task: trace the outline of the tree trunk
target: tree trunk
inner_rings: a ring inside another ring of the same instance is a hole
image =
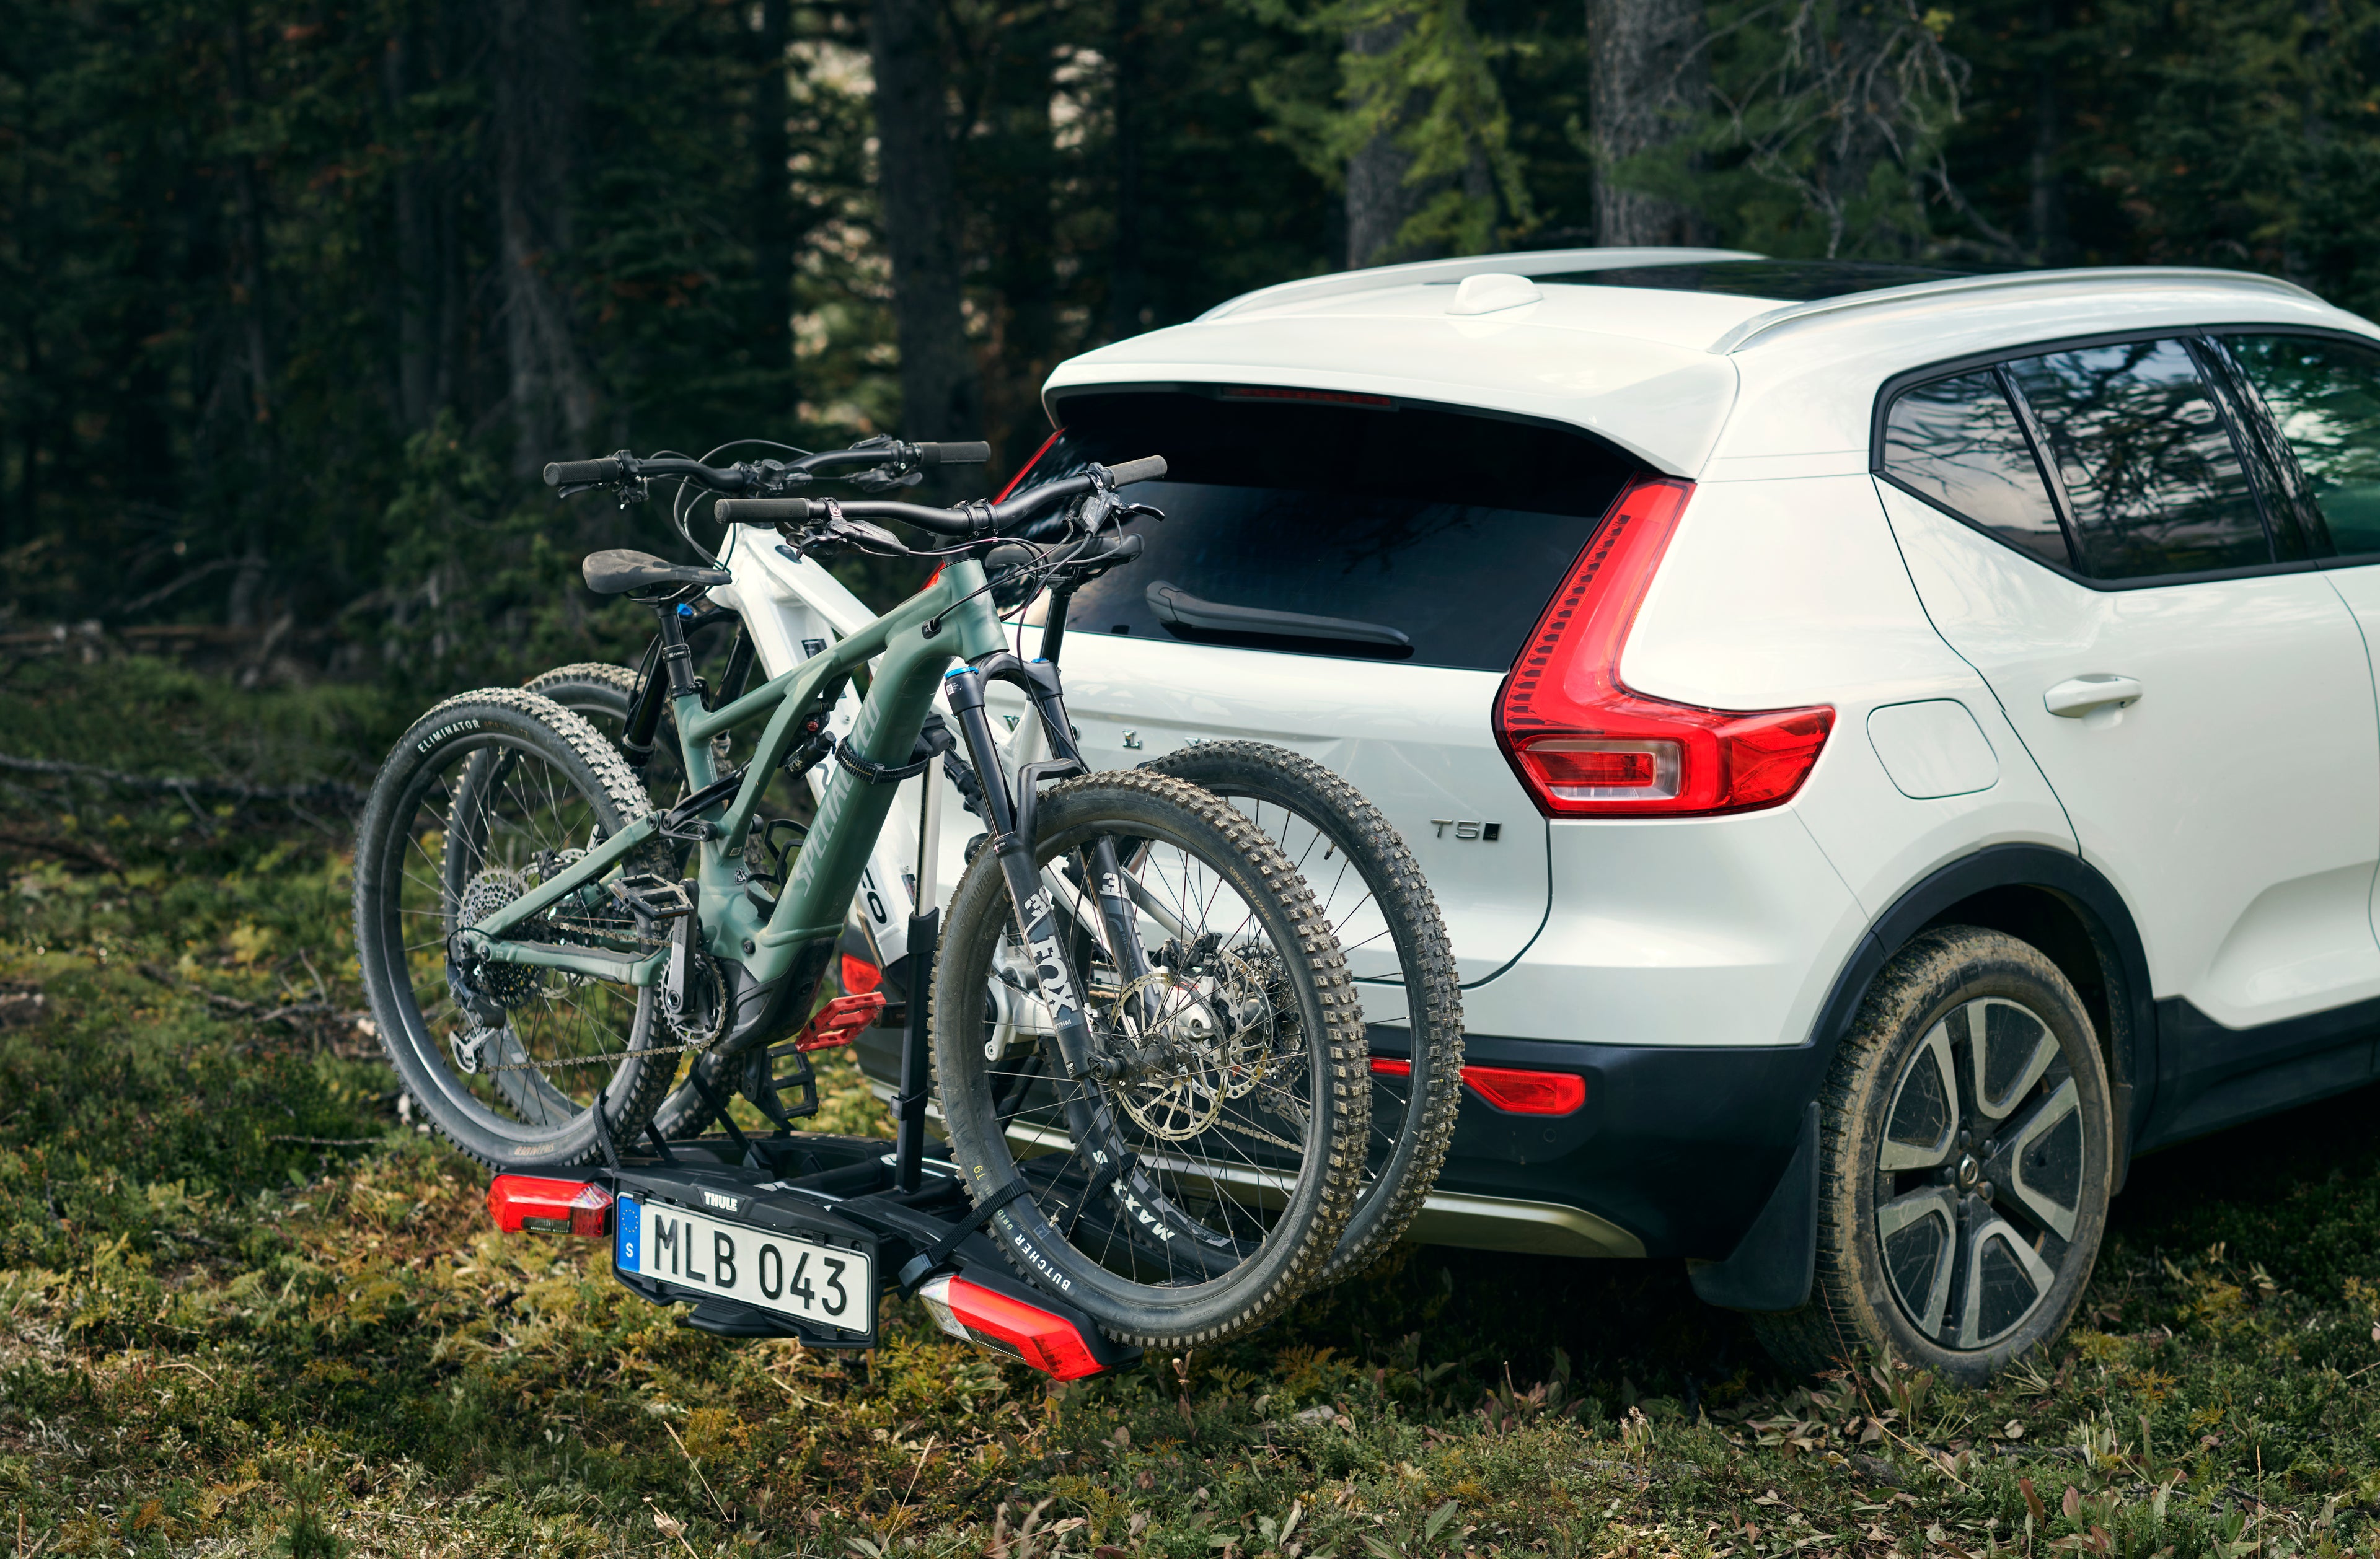
[[[1346,266],[1352,270],[1398,260],[1431,258],[1427,255],[1401,253],[1396,243],[1399,232],[1423,203],[1424,192],[1406,181],[1414,159],[1394,140],[1395,124],[1364,144],[1350,159],[1345,172]],[[1348,34],[1347,52],[1359,56],[1377,56],[1392,51],[1402,40],[1411,23],[1401,18]]]
[[[567,297],[554,272],[571,252],[569,200],[580,122],[576,7],[569,0],[501,0],[496,8],[494,120],[497,146],[496,205],[509,406],[516,434],[514,464],[520,475],[531,474],[552,458],[585,458],[595,410],[592,382],[581,355]]]
[[[438,332],[435,303],[438,266],[427,170],[421,165],[419,150],[407,132],[411,89],[410,54],[406,25],[401,19],[382,54],[382,71],[390,143],[398,149],[392,175],[395,252],[393,271],[396,343],[396,399],[402,429],[409,434],[426,427],[436,410]]]
[[[1057,155],[1051,110],[1062,16],[1053,6],[1020,6],[1009,9],[992,40],[981,121],[990,133],[974,143],[980,155],[969,161],[968,181],[989,237],[988,308],[990,332],[983,361],[999,366],[983,389],[984,436],[1002,466],[1012,466],[1046,438],[1047,423],[1038,400],[1038,385],[1058,360],[1055,187]]]
[[[2038,9],[2034,91],[2034,140],[2030,158],[2028,212],[2034,260],[2041,264],[2060,264],[2066,260],[2065,216],[2058,156],[2062,133],[2053,41],[2059,35],[2055,0],[2044,0]]]
[[[249,382],[246,438],[256,492],[269,491],[277,480],[276,439],[270,284],[262,195],[254,157],[241,154],[232,159],[231,178],[236,199],[237,232],[232,268],[234,285],[242,301],[241,332]],[[228,595],[226,620],[233,628],[255,625],[267,569],[263,514],[255,503],[248,503],[242,557]],[[235,9],[226,30],[233,92],[243,115],[253,111],[256,96],[249,50],[246,10]]]
[[[753,149],[757,177],[753,230],[758,272],[758,332],[753,350],[764,373],[788,376],[792,364],[790,328],[796,236],[792,203],[788,125],[792,110],[787,77],[791,20],[788,0],[760,0],[756,47],[759,76],[755,88]]]
[[[1700,224],[1686,208],[1627,187],[1615,173],[1626,161],[1675,141],[1686,131],[1679,114],[1700,107],[1707,78],[1706,29],[1703,0],[1587,0],[1587,26],[1591,48],[1590,132],[1597,169],[1593,208],[1598,245],[1676,245],[1701,242]]]
[[[868,21],[879,147],[878,188],[885,244],[892,264],[905,438],[929,440],[971,439],[979,436],[980,404],[977,372],[965,335],[951,143],[937,9],[932,0],[871,0]]]
[[[1142,0],[1114,0],[1112,54],[1114,174],[1115,179],[1114,239],[1109,286],[1109,335],[1116,340],[1135,334],[1145,328],[1142,317],[1145,295],[1140,177],[1143,147],[1137,100],[1146,88],[1147,73]]]

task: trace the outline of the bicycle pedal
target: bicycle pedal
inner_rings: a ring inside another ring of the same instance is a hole
[[[649,873],[625,876],[605,885],[612,897],[632,912],[657,921],[672,921],[692,914],[695,907],[682,882]]]
[[[887,1005],[887,998],[881,991],[847,994],[832,999],[815,1014],[791,1042],[798,1052],[809,1053],[849,1045],[858,1033],[872,1024]]]
[[[816,1115],[820,1107],[816,1074],[807,1054],[789,1042],[752,1051],[747,1058],[738,1091],[781,1130],[790,1131],[794,1121]],[[777,1070],[779,1062],[789,1059],[794,1063],[795,1070],[782,1074]],[[789,1091],[795,1095],[789,1106],[784,1096]]]

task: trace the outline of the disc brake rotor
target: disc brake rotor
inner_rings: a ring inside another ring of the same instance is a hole
[[[1227,1103],[1254,1090],[1276,1063],[1272,1003],[1254,968],[1231,953],[1210,954],[1196,974],[1160,967],[1130,982],[1118,992],[1109,1014],[1113,1033],[1132,1035],[1142,1058],[1136,1073],[1117,1087],[1126,1115],[1161,1140],[1177,1141],[1199,1135],[1214,1126]]]

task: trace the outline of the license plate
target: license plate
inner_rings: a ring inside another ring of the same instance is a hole
[[[615,1263],[622,1271],[823,1326],[865,1334],[870,1330],[875,1291],[871,1262],[867,1254],[621,1196],[615,1203]]]

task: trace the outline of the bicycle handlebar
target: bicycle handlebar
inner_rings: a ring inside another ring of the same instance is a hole
[[[990,460],[990,444],[981,441],[904,443],[887,442],[810,454],[770,473],[745,464],[719,469],[684,457],[639,458],[625,452],[590,460],[549,463],[544,468],[543,480],[551,487],[595,486],[642,478],[686,477],[722,494],[741,493],[787,473],[805,474],[838,465],[880,465],[912,461],[918,467],[982,464]]]
[[[982,537],[999,533],[1012,522],[1029,516],[1061,500],[1090,491],[1101,485],[1100,477],[1087,473],[1038,485],[1002,503],[974,503],[953,509],[939,509],[892,501],[839,501],[840,513],[853,519],[892,520],[946,536]],[[753,525],[798,525],[828,514],[828,500],[795,499],[722,499],[714,514],[721,523]],[[1104,475],[1107,487],[1121,487],[1164,477],[1167,467],[1164,458],[1153,456],[1093,469]]]

